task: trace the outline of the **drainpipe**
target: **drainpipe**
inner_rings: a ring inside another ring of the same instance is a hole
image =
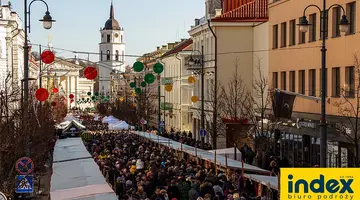
[[[165,99],[166,94],[164,91],[164,97],[163,95],[164,99],[164,111],[163,109],[164,115],[164,125],[165,123],[164,128],[165,129],[164,132],[166,129],[166,112],[165,108],[166,98]],[[165,63],[161,60],[163,59],[158,59],[158,63],[159,61],[164,67],[164,72],[163,70],[164,76],[165,78]],[[161,99],[161,95],[160,93],[159,102],[159,107],[160,109]],[[160,112],[159,116],[161,116],[161,109]],[[161,79],[160,82],[159,84],[161,84]],[[161,85],[158,86],[161,88]],[[160,89],[159,91],[161,91]],[[171,127],[170,128],[171,130]]]
[[[179,100],[180,106],[180,111],[179,109],[180,115],[180,130],[181,132],[183,128],[182,125],[182,60],[178,57],[179,53],[178,51],[175,56],[176,59],[179,60],[180,64],[180,88],[179,92],[180,90],[179,94],[180,102]]]

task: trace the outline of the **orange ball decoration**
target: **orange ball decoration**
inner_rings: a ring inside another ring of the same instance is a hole
[[[35,92],[35,96],[38,101],[42,102],[47,100],[49,96],[49,92],[44,88],[40,88]]]
[[[53,52],[49,50],[46,50],[42,52],[40,58],[41,59],[43,63],[47,64],[51,64],[55,59],[55,56]]]
[[[173,87],[172,84],[166,84],[165,86],[165,90],[168,92],[172,91]]]
[[[192,84],[196,82],[196,80],[193,76],[189,76],[191,77],[188,77],[188,83]]]
[[[192,102],[195,103],[199,101],[199,98],[196,96],[192,96],[191,99]]]

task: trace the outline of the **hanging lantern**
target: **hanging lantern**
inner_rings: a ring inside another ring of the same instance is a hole
[[[49,50],[46,50],[42,52],[40,58],[41,59],[43,63],[47,64],[51,64],[55,59],[55,56],[53,52]]]
[[[146,82],[144,81],[142,82],[141,83],[141,87],[146,87]]]
[[[35,95],[35,96],[38,101],[42,102],[47,100],[49,96],[49,92],[44,88],[40,88],[36,90]]]
[[[52,91],[54,93],[58,93],[59,89],[58,91],[58,88],[53,88]]]
[[[99,96],[99,93],[97,92],[94,93],[95,96]]]
[[[87,95],[90,96],[93,94],[90,92],[88,92]]]
[[[72,95],[71,93],[69,96],[70,99],[73,99],[74,97],[73,93]]]
[[[55,107],[57,104],[54,100],[52,103],[51,101],[51,106]]]
[[[135,90],[136,94],[140,94],[141,92],[141,88],[136,88]]]
[[[165,86],[165,90],[168,92],[172,91],[173,87],[172,84],[166,84]]]
[[[144,64],[141,62],[138,61],[134,63],[133,66],[133,70],[136,72],[141,72],[144,68]]]
[[[121,103],[122,102],[124,101],[124,97],[120,97],[119,99]]]
[[[153,67],[153,71],[158,74],[162,73],[164,69],[163,65],[162,64],[158,62],[159,63],[156,63]]]
[[[196,96],[192,96],[191,99],[192,102],[195,103],[199,101],[199,98]]]
[[[136,83],[135,82],[131,82],[130,85],[131,88],[135,88],[136,87]]]
[[[189,77],[188,78],[188,83],[191,84],[195,83],[196,81],[195,77],[191,76]]]
[[[97,77],[98,73],[96,68],[91,66],[89,66],[85,68],[84,73],[85,78],[90,79],[88,80],[93,80]]]
[[[144,79],[147,84],[150,84],[154,82],[155,80],[155,76],[151,73],[149,73],[145,75]]]

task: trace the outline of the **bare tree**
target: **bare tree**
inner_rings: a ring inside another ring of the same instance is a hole
[[[353,144],[352,153],[354,157],[354,163],[355,167],[360,167],[359,156],[360,156],[359,151],[360,137],[359,133],[360,127],[359,121],[360,103],[360,62],[359,58],[356,53],[354,56],[354,82],[347,85],[341,88],[341,98],[333,104],[338,110],[338,112],[341,117],[338,123],[342,125],[337,126],[338,131],[340,131],[347,139],[347,140]]]

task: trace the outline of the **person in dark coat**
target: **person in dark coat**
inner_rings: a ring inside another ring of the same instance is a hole
[[[167,189],[169,197],[170,200],[174,198],[179,199],[180,197],[180,193],[179,189],[176,184],[176,181],[175,180],[171,180],[170,185],[168,187],[168,191]]]

